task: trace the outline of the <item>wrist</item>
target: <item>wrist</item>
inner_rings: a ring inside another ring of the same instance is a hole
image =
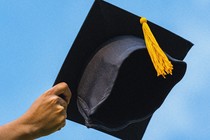
[[[21,140],[34,140],[33,131],[32,127],[31,126],[31,125],[25,123],[20,120],[15,120],[11,126],[12,126],[14,130],[12,131],[16,131],[18,140],[20,139]]]
[[[30,126],[27,126],[29,125],[23,123],[19,120],[14,120],[16,121],[13,121],[0,127],[0,139],[17,140],[32,140],[34,139],[33,135],[32,135]]]

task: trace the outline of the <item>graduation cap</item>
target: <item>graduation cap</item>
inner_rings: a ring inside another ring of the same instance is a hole
[[[161,106],[171,89],[181,80],[185,73],[186,69],[186,64],[183,60],[193,44],[177,35],[145,19],[135,15],[113,5],[101,0],[95,0],[95,1],[74,42],[63,64],[54,84],[61,82],[65,82],[69,85],[72,92],[72,98],[67,111],[67,119],[98,130],[106,133],[121,139],[125,139],[134,140],[141,139],[154,112]]]

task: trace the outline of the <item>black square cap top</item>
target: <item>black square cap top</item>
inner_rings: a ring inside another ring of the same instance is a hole
[[[143,39],[144,38],[142,30],[142,26],[139,22],[140,17],[106,2],[102,0],[95,0],[93,5],[82,26],[68,54],[56,79],[55,84],[61,82],[65,82],[69,85],[72,92],[72,98],[70,103],[68,107],[68,119],[81,124],[85,125],[85,120],[81,114],[78,109],[77,103],[78,93],[78,87],[84,72],[88,64],[96,53],[107,44],[107,41],[119,36],[132,36]],[[167,53],[171,57],[178,60],[182,61],[192,46],[192,43],[173,33],[149,21],[147,21],[155,37],[163,51]],[[109,131],[98,128],[97,129],[104,132],[112,135],[122,139],[129,139],[133,140],[137,139],[141,139],[145,131],[151,117],[150,115],[148,118],[142,121],[131,124],[125,128],[117,131]],[[172,87],[166,87],[166,92],[162,99],[157,99],[162,103]],[[173,78],[176,79],[174,83],[175,84],[181,79],[177,80],[175,75]],[[145,60],[149,63],[151,60]]]

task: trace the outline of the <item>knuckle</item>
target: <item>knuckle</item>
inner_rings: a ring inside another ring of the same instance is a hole
[[[57,122],[60,124],[66,123],[66,116],[64,115],[62,115],[58,117]]]
[[[63,115],[62,118],[62,122],[65,122],[66,120],[66,115]]]
[[[61,88],[63,89],[67,89],[68,87],[67,83],[63,82],[61,83],[60,84]]]
[[[51,94],[52,94],[53,90],[54,89],[49,89],[51,90],[46,91],[44,95],[43,93],[43,95],[47,96]]]
[[[65,112],[63,116],[65,120],[67,117],[67,113]]]
[[[67,103],[65,102],[63,102],[62,106],[66,107],[65,108],[66,110],[67,106]]]
[[[61,122],[65,124],[66,122],[66,117],[67,116],[63,115],[61,121]]]
[[[57,107],[57,111],[58,113],[62,113],[65,109],[63,106],[58,105]]]
[[[65,100],[60,98],[59,103],[59,104],[65,108],[67,108],[67,104]]]
[[[56,96],[51,96],[50,102],[52,103],[50,104],[57,104],[59,102],[59,98]]]

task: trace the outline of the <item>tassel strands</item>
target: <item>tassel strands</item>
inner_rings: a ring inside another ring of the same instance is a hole
[[[162,75],[165,79],[167,74],[171,74],[172,75],[173,66],[169,60],[166,55],[160,47],[154,36],[147,23],[147,19],[143,17],[141,18],[140,19],[140,23],[142,24],[142,28],[144,36],[145,43],[149,54],[155,69],[156,69],[157,73],[157,77],[158,76]]]

